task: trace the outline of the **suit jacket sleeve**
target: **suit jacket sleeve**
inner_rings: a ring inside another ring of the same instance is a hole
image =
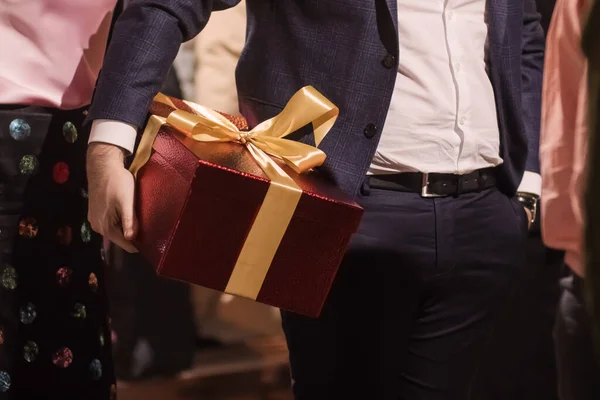
[[[138,127],[144,124],[150,103],[161,87],[182,43],[195,37],[208,22],[211,12],[231,7],[237,4],[241,0],[131,0],[115,24],[103,67],[98,80],[96,90],[89,117],[91,120],[102,119],[121,121]]]
[[[524,0],[524,12],[522,48],[522,101],[523,115],[526,133],[528,141],[528,157],[526,165],[526,170],[540,174],[539,155],[542,81],[544,60],[545,38],[543,30],[540,23],[540,16],[537,12],[535,0]]]

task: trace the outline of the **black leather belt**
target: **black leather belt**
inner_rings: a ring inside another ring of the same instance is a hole
[[[370,176],[368,179],[369,187],[377,189],[418,193],[423,197],[438,197],[455,196],[466,193],[475,192],[490,188],[496,186],[495,168],[486,168],[466,174],[460,175],[445,173],[425,173],[411,172],[395,174]]]

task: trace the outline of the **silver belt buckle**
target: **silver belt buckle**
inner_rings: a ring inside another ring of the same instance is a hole
[[[422,180],[421,197],[426,198],[433,198],[444,197],[444,195],[434,194],[429,192],[429,174],[427,173],[422,173]]]

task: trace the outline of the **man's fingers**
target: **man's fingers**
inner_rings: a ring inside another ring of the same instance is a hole
[[[91,228],[93,231],[101,235],[104,235],[104,228],[102,223],[100,219],[97,218],[89,212],[87,218]]]
[[[532,216],[531,211],[527,208],[525,207],[526,216],[527,218],[528,228],[531,228],[532,222],[531,223]]]
[[[133,190],[124,190],[121,196],[117,211],[120,217],[120,221],[124,237],[128,240],[133,240],[137,234],[137,230],[138,226],[136,215],[135,216],[134,197]]]
[[[105,237],[113,243],[129,253],[137,253],[138,251],[133,244],[124,237],[122,231],[117,227],[113,227],[110,231]]]
[[[128,240],[133,240],[137,233],[137,218],[136,218],[133,205],[128,204],[126,205],[121,205],[119,212],[122,231],[124,237]]]

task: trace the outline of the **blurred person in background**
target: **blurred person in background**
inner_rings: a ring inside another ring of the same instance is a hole
[[[600,365],[594,351],[591,320],[585,305],[583,292],[584,280],[583,233],[585,220],[582,205],[582,198],[585,188],[588,147],[588,66],[581,47],[582,28],[586,20],[590,4],[590,0],[557,0],[556,6],[548,37],[543,93],[542,129],[540,151],[543,180],[542,195],[542,232],[544,241],[549,247],[565,250],[565,263],[569,268],[569,276],[561,281],[561,296],[558,309],[554,336],[558,370],[558,392],[561,400],[580,400],[600,398]]]
[[[173,68],[178,81],[181,92],[180,98],[193,101],[196,97],[195,76],[197,65],[197,58],[195,48],[195,41],[191,40],[182,44],[173,64]],[[244,21],[244,27],[245,25],[245,19]]]
[[[4,400],[63,399],[111,400],[117,398],[113,369],[104,266],[101,256],[102,238],[91,230],[87,217],[88,208],[85,155],[90,128],[84,122],[107,45],[116,0],[79,1],[71,0],[43,0],[39,1],[0,1],[0,398]],[[97,132],[118,131],[111,121],[96,121]]]
[[[197,58],[196,63],[195,83],[196,87],[195,98],[198,103],[219,111],[233,115],[240,115],[237,91],[235,83],[235,70],[245,43],[246,31],[246,2],[243,0],[236,6],[224,11],[212,14],[206,26],[198,36],[194,39]]]
[[[588,122],[590,131],[589,136],[589,146],[590,150],[587,171],[588,175],[587,192],[585,196],[586,226],[585,252],[586,256],[586,265],[585,272],[587,279],[586,292],[592,321],[596,354],[600,354],[600,237],[598,229],[600,225],[600,194],[597,190],[600,186],[600,118],[600,61],[600,2],[592,1],[591,9],[583,32],[582,45],[586,57],[588,61],[589,75],[588,85],[589,115]]]

